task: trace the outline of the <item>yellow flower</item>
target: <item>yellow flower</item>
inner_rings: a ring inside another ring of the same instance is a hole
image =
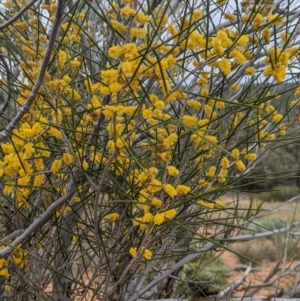
[[[201,107],[201,103],[193,99],[189,101],[188,106],[189,106],[197,110],[199,110]]]
[[[225,58],[218,62],[218,65],[221,71],[224,75],[229,75],[231,72],[231,65],[228,59]]]
[[[14,152],[14,148],[12,144],[10,143],[5,143],[1,145],[2,150],[4,154],[9,154]]]
[[[138,254],[137,252],[137,248],[135,247],[131,247],[129,251],[129,252],[131,256],[131,257],[136,258]]]
[[[231,152],[234,159],[238,159],[240,154],[239,150],[236,148],[231,151],[233,152]]]
[[[72,60],[74,61],[70,61],[70,66],[74,68],[79,67],[80,67],[81,63],[78,61]]]
[[[219,174],[218,179],[219,184],[220,183],[224,183],[226,181],[226,177],[221,177]]]
[[[169,196],[173,198],[174,197],[177,195],[177,191],[176,190],[171,184],[166,184],[168,185],[164,185],[164,190]]]
[[[271,14],[271,16],[270,14],[268,18],[270,23],[271,21],[272,23],[272,25],[275,26],[281,25],[284,21],[284,17],[276,15]]]
[[[236,163],[236,167],[237,167],[239,171],[244,171],[246,168],[244,164],[241,160],[238,160]]]
[[[144,25],[150,21],[151,19],[151,17],[140,12],[135,15],[135,20],[139,23],[143,25]]]
[[[220,177],[224,179],[225,179],[226,175],[227,177],[228,170],[226,169],[221,168],[220,173],[219,171],[218,177]]]
[[[264,28],[262,31],[262,36],[264,39],[266,44],[269,44],[270,42],[271,32],[269,28]]]
[[[173,133],[171,134],[166,138],[164,139],[163,144],[166,148],[167,149],[169,149],[177,142],[178,138],[177,134]]]
[[[151,204],[153,206],[161,207],[162,205],[162,201],[159,199],[155,197],[153,199],[152,197]]]
[[[209,105],[204,105],[204,111],[206,115],[207,116],[211,118],[215,118],[214,116],[215,112],[213,112],[213,108]]]
[[[152,118],[153,114],[153,111],[150,109],[144,109],[142,113],[143,117],[147,120],[150,120],[148,119]]]
[[[130,36],[136,38],[141,38],[145,36],[147,32],[146,29],[142,28],[131,28],[130,31]]]
[[[105,70],[101,71],[101,76],[105,84],[110,84],[118,81],[119,75],[119,70],[113,69],[108,69],[110,70]]]
[[[208,209],[213,209],[215,204],[214,203],[204,202],[203,200],[199,200],[198,203],[199,205]]]
[[[209,95],[209,90],[207,89],[202,89],[200,95],[205,97]]]
[[[279,129],[281,137],[282,135],[283,137],[286,133],[286,128],[285,124],[281,123],[283,124],[280,124]]]
[[[276,135],[274,134],[269,134],[269,132],[265,138],[266,140],[270,141],[275,139],[276,137]]]
[[[164,221],[165,217],[164,213],[157,213],[156,215],[155,213],[154,219],[153,221],[155,225],[161,225]]]
[[[64,153],[63,155],[63,159],[65,163],[65,164],[70,165],[72,164],[74,160],[73,156],[69,153]]]
[[[142,218],[142,222],[145,223],[149,223],[153,222],[154,218],[155,217],[151,214],[153,213],[148,212],[147,214],[146,212]]]
[[[212,178],[215,176],[216,171],[216,167],[215,166],[211,166],[208,171],[208,176]]]
[[[135,16],[136,12],[135,10],[129,7],[123,7],[120,12],[121,15],[125,17]]]
[[[179,174],[179,170],[175,167],[170,165],[170,166],[167,167],[168,173],[169,175],[174,176],[178,175]]]
[[[188,37],[188,39],[187,44],[184,40],[181,44],[181,48],[185,48],[193,50],[196,50],[200,48],[204,48],[206,44],[206,40],[203,35],[198,32],[194,31]]]
[[[259,13],[257,13],[254,18],[252,22],[252,25],[253,29],[257,30],[258,29],[262,26],[264,20],[263,16]]]
[[[26,143],[24,146],[24,151],[27,156],[31,156],[35,151],[35,149],[33,147],[32,143]]]
[[[18,178],[17,183],[18,186],[27,186],[31,179],[31,177],[27,175],[26,176]]]
[[[286,43],[288,41],[290,37],[290,35],[285,32],[283,32],[282,31],[281,36],[282,41]]]
[[[237,43],[237,45],[240,46],[245,46],[249,43],[249,39],[248,36],[244,35],[242,35],[238,38]]]
[[[176,213],[177,213],[175,209],[171,209],[164,212],[164,214],[165,218],[171,219],[175,217]]]
[[[62,163],[62,161],[58,159],[57,159],[55,160],[54,160],[50,169],[51,172],[56,173],[60,170]]]
[[[200,128],[205,127],[207,127],[209,124],[209,119],[201,119],[198,123],[198,125]]]
[[[180,194],[186,194],[190,192],[191,190],[191,188],[185,185],[177,185],[176,188],[177,193]]]
[[[12,182],[6,182],[6,183],[3,189],[3,193],[6,195],[10,195],[12,193],[13,189]]]
[[[156,179],[151,179],[151,181],[148,186],[147,189],[149,192],[154,193],[160,191],[163,187],[161,181],[160,181]]]
[[[246,58],[243,54],[243,50],[238,48],[234,48],[229,54],[230,59],[231,57],[234,58],[235,61],[239,64],[243,64],[245,63],[247,59]]]
[[[112,213],[108,215],[107,218],[108,220],[112,222],[118,220],[120,216],[118,213]]]
[[[127,76],[131,76],[133,74],[131,73],[135,71],[135,66],[133,62],[129,62],[125,61],[127,62],[121,62],[119,66],[119,68],[121,71],[123,75]]]
[[[232,45],[232,41],[229,37],[228,35],[228,31],[224,29],[220,29],[217,33],[217,35],[216,35],[218,39],[220,39],[224,47],[230,47]]]
[[[14,24],[14,28],[16,28],[18,30],[22,31],[26,31],[29,27],[27,23],[19,22],[15,22]]]
[[[123,48],[121,46],[117,45],[118,46],[113,46],[109,48],[108,53],[109,56],[112,57],[117,57],[122,55],[123,53]]]
[[[300,87],[296,87],[298,88],[295,90],[295,95],[300,95]]]
[[[227,157],[223,157],[221,161],[221,165],[223,169],[227,169],[229,167],[230,163]]]
[[[256,71],[254,67],[250,67],[246,68],[246,69],[244,73],[246,75],[253,75],[255,72]]]
[[[128,26],[124,25],[121,23],[115,20],[110,20],[110,22],[113,28],[114,29],[119,32],[124,33],[127,31]]]
[[[273,122],[277,123],[281,121],[283,118],[284,117],[280,114],[276,114],[273,118]]]
[[[83,13],[78,13],[77,15],[78,19],[82,20],[83,19],[85,18],[85,14]]]
[[[228,13],[223,13],[224,18],[231,22],[235,22],[237,18],[236,16]]]
[[[37,187],[41,186],[44,180],[45,176],[44,174],[39,174],[35,176],[33,186],[37,186]]]
[[[202,13],[202,12],[198,10],[194,10],[192,14],[192,18],[191,21],[194,22],[195,22],[201,19],[203,14]]]
[[[219,207],[225,207],[226,206],[226,202],[221,200],[218,200],[214,203]]]
[[[73,235],[72,238],[72,242],[76,243],[78,240],[78,235]]]
[[[143,255],[143,257],[147,260],[151,260],[151,259],[153,255],[153,254],[149,249],[145,249]]]
[[[162,101],[156,101],[154,104],[155,109],[161,110],[164,109],[165,105],[166,104]]]
[[[85,160],[83,160],[82,164],[82,168],[86,171],[88,169],[89,165],[87,161]]]
[[[256,153],[249,153],[245,155],[244,154],[244,158],[247,160],[252,161],[256,159],[257,157]]]
[[[183,115],[182,118],[182,122],[184,126],[191,127],[195,127],[198,121],[198,118],[195,116]]]
[[[224,54],[224,48],[222,44],[222,41],[220,39],[216,38],[215,38],[212,43],[213,47],[213,50],[216,55],[221,56]]]
[[[266,112],[269,114],[275,111],[275,110],[274,106],[270,105],[266,107]]]
[[[10,275],[6,266],[7,262],[5,265],[1,265],[0,272],[0,276],[3,276],[8,279],[10,276]],[[6,263],[6,260],[4,259],[2,259],[0,260],[2,261],[5,260]],[[0,262],[1,264],[2,262]]]
[[[38,171],[42,171],[44,170],[44,166],[43,159],[41,158],[36,158],[38,159],[34,159],[34,163],[37,170]]]
[[[56,138],[58,139],[62,139],[63,136],[62,135],[60,131],[55,128],[51,127],[48,131],[48,132],[51,136]]]
[[[202,179],[201,178],[198,182],[201,187],[205,187],[204,188],[209,186],[209,183],[206,181]]]
[[[58,56],[59,67],[62,68],[64,68],[65,65],[67,60],[67,55],[65,51],[60,50]]]
[[[111,93],[117,93],[121,90],[123,86],[121,84],[117,83],[113,83],[109,85],[109,89]]]
[[[149,171],[150,177],[155,178],[156,177],[158,173],[158,169],[154,167],[150,167],[148,171]]]

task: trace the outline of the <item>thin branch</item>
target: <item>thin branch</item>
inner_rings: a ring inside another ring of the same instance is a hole
[[[12,93],[12,89],[8,86],[11,84],[12,77],[11,79],[11,73],[9,69],[9,67],[5,59],[1,53],[0,54],[0,61],[1,61],[6,72],[6,76],[8,85],[7,90],[8,88],[8,92],[6,92],[7,96],[5,103],[2,105],[0,113],[0,117],[2,116],[8,106],[8,105],[10,102]]]
[[[259,291],[261,287],[265,287],[269,286],[273,284],[273,282],[269,282],[274,275],[276,275],[277,272],[280,265],[280,263],[279,261],[269,274],[262,282],[261,284],[254,285],[249,288],[254,288],[252,292],[246,294],[245,297],[250,297],[254,295],[255,293]]]
[[[246,270],[248,267],[248,265],[242,264],[239,264],[235,265],[232,269],[232,271],[242,270]],[[258,267],[254,268],[252,268],[252,271],[258,271],[262,270]]]
[[[232,283],[227,287],[221,291],[218,295],[218,299],[220,299],[226,296],[227,295],[231,295],[231,294],[233,291],[235,289],[241,284],[245,281],[246,277],[248,276],[252,269],[251,266],[251,262],[250,264],[246,270],[241,278],[237,280]]]
[[[10,234],[4,238],[0,240],[0,245],[1,243],[4,244],[12,239],[15,239],[13,238],[17,237],[23,233],[25,231],[22,229],[18,230],[17,230]]]
[[[215,241],[223,241],[221,242],[228,241],[240,241],[251,240],[257,238],[266,237],[274,235],[280,233],[284,233],[288,232],[293,228],[300,224],[300,222],[295,222],[297,223],[294,223],[289,226],[274,230],[270,231],[265,231],[267,232],[249,234],[245,235],[241,235],[228,238],[216,238]],[[296,233],[291,233],[294,235],[300,235],[300,232],[294,232]]]

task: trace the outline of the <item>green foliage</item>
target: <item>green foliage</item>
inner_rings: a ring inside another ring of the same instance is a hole
[[[263,201],[286,201],[293,197],[300,194],[300,188],[295,186],[290,186],[280,185],[275,187],[271,190],[255,194],[255,198],[259,199]]]
[[[255,240],[256,241],[251,240],[237,244],[234,250],[242,255],[238,257],[242,263],[249,263],[248,257],[249,258],[256,262],[260,263],[264,260],[273,261],[279,260],[281,258],[286,258],[286,260],[294,260],[299,257],[300,246],[298,238],[292,234],[288,232],[289,233],[279,233],[267,238],[263,237]],[[260,233],[282,229],[287,228],[287,223],[278,216],[265,217],[254,222],[250,224],[247,228],[242,231],[242,234]],[[292,230],[295,231],[299,231],[299,226]]]
[[[267,240],[266,238],[259,238],[261,239],[256,239],[255,242],[251,241],[253,240],[240,243],[234,248],[237,252],[241,254],[239,257],[240,262],[243,263],[248,264],[249,262],[249,258],[255,262],[260,263],[264,260],[275,261],[278,259],[278,256],[276,247],[271,240]]]
[[[255,170],[241,181],[241,189],[246,190],[256,190],[277,189],[277,186],[281,185],[288,186],[299,186],[300,182],[300,172],[299,149],[299,145],[300,145],[298,128],[294,125],[290,130],[289,136],[284,138],[281,142],[277,143],[270,152],[268,152],[266,156],[262,157]],[[265,195],[261,195],[264,199]]]
[[[226,277],[232,268],[225,265],[220,257],[215,257],[214,253],[208,251],[208,253],[199,255],[199,257],[194,261],[184,265],[178,276],[182,281],[176,280],[174,284],[174,289],[173,296],[180,296],[183,298],[188,298],[188,300],[194,300],[193,298],[207,295],[216,293],[222,289],[226,286]],[[205,284],[197,284],[197,281],[207,281],[211,283]]]
[[[261,219],[255,220],[255,222],[250,223],[247,229],[243,230],[244,235],[245,234],[252,233],[260,233],[264,232],[282,228],[286,226],[286,222],[281,219],[277,216],[273,216],[269,217],[266,217]]]

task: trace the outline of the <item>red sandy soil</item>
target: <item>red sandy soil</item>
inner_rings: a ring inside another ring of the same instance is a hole
[[[255,266],[252,268],[256,268],[259,270],[251,272],[245,279],[244,285],[241,285],[235,290],[234,297],[239,297],[244,296],[246,290],[249,285],[249,287],[260,284],[265,282],[265,280],[273,270],[277,263],[266,260],[264,260],[260,266]],[[279,271],[267,282],[271,282],[277,279],[271,286],[262,288],[257,291],[253,296],[268,296],[279,292],[283,289],[291,288],[295,283],[296,279],[296,275],[295,273],[285,276],[278,278],[282,272],[286,272],[279,267]],[[241,264],[239,260],[238,256],[228,251],[224,251],[221,257],[225,264],[231,267]],[[230,284],[236,280],[241,279],[245,271],[246,270],[235,270],[230,273],[227,280],[228,284]]]

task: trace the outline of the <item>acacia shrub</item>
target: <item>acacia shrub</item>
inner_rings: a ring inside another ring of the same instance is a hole
[[[207,252],[218,246],[229,248],[222,238],[230,236],[234,227],[245,222],[250,216],[239,216],[238,203],[228,204],[220,197],[225,193],[235,189],[236,182],[250,171],[273,144],[286,136],[288,127],[297,122],[300,88],[295,89],[293,102],[288,102],[280,113],[275,97],[285,93],[289,89],[282,85],[273,93],[273,86],[298,80],[294,71],[298,64],[298,5],[283,8],[268,1],[248,1],[232,4],[222,1],[192,1],[184,4],[179,1],[150,2],[126,0],[120,1],[16,1],[6,0],[1,8],[1,48],[0,59],[2,104],[0,142],[1,211],[5,218],[0,254],[1,274],[5,279],[4,301],[14,298],[64,300],[89,299],[137,301],[141,298],[164,298],[164,279],[198,256],[198,252]],[[198,232],[199,226],[207,228],[213,225],[218,229],[212,238]],[[200,245],[193,249],[187,248],[196,233],[200,239]],[[229,217],[213,218],[220,213],[227,213]]]

